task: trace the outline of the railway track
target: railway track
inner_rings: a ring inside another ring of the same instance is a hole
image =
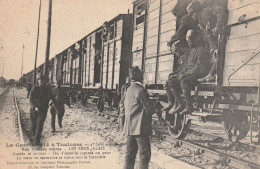
[[[221,163],[221,165],[235,167],[235,168],[252,169],[256,169],[260,168],[260,164],[257,160],[257,156],[260,157],[260,146],[248,143],[238,142],[240,143],[234,143],[225,138],[212,134],[203,132],[193,129],[191,129],[188,136],[183,140],[173,138],[167,131],[166,122],[162,127],[162,122],[160,122],[156,119],[153,119],[153,128],[157,128],[153,132],[164,141],[168,142],[175,145],[177,147],[182,147],[194,151],[194,153],[209,157]],[[99,112],[92,106],[87,109],[94,111],[100,116],[107,118],[109,116],[112,118],[118,118],[117,114],[113,111],[106,110],[102,112]],[[233,147],[238,146],[242,147],[243,151],[238,151]],[[82,105],[75,103],[79,107],[83,107]],[[242,156],[247,156],[247,158],[240,157]],[[254,160],[250,157],[255,156]],[[238,158],[237,154],[240,154]]]
[[[16,111],[17,115],[16,116],[16,120],[19,132],[19,137],[21,145],[22,144],[24,144],[24,138],[21,122],[21,115],[18,105],[17,97],[15,96],[15,92],[13,89],[13,94],[14,104]]]

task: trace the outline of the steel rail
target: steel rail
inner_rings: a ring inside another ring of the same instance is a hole
[[[17,102],[17,98],[15,96],[14,91],[13,89],[13,94],[15,107],[17,112],[18,125],[20,138],[20,143],[23,144],[24,144],[23,131],[22,132],[21,120],[21,116],[18,106]]]
[[[169,134],[161,133],[160,132],[155,130],[155,133],[161,135],[164,140],[170,143],[177,144],[178,146],[182,146],[189,149],[193,150],[197,152],[200,152],[201,154],[214,159],[217,160],[221,160],[222,163],[234,167],[246,169],[259,169],[260,167],[260,165],[250,162],[247,161],[240,158],[235,157],[226,153],[220,152],[216,150],[212,149],[209,149],[201,145],[199,145],[192,143],[188,141],[176,139],[170,136]]]
[[[8,92],[6,91],[10,88],[6,88],[4,91],[3,90],[1,94],[0,92],[0,96],[1,96],[6,92]]]
[[[213,140],[218,138],[222,138],[223,139],[223,143],[231,144],[235,142],[233,142],[227,139],[220,136],[215,135],[213,134],[207,133],[193,129],[194,128],[190,128],[191,132],[189,133],[196,135],[196,134],[200,134],[209,138]],[[241,142],[237,142],[241,145],[249,148],[250,150],[251,151],[256,153],[260,153],[260,146],[255,145],[250,143]],[[111,114],[107,112],[100,112],[100,113],[108,115],[115,118],[118,118],[118,116],[113,114]],[[78,104],[74,103],[75,105],[86,108],[86,107],[83,106]],[[96,111],[95,108],[91,108],[92,111]],[[157,119],[152,119],[157,121],[159,120]]]
[[[223,142],[221,143],[228,143],[230,144],[235,143],[227,139],[220,136],[215,135],[213,134],[207,133],[200,131],[192,129],[191,128],[191,133],[193,133],[195,135],[200,134],[204,136],[208,137],[214,140],[214,139],[221,138],[223,139]],[[250,150],[251,151],[256,153],[260,153],[260,146],[249,143],[243,142],[238,142],[239,145],[240,143],[240,145],[248,147]]]

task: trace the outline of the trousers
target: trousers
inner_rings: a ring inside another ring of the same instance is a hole
[[[62,122],[65,111],[64,106],[60,106],[56,108],[53,106],[52,105],[50,110],[51,114],[52,118],[51,116],[51,122],[52,130],[55,131],[55,127],[56,115],[57,113],[58,119],[58,123],[61,129],[62,127]]]
[[[189,91],[193,89],[193,88],[199,84],[198,80],[197,82],[197,77],[193,76],[188,76],[184,77],[184,78],[180,80],[178,78],[174,78],[176,77],[170,79],[167,83],[168,83],[167,86],[171,89],[176,88],[174,89],[181,90],[189,90]]]
[[[33,136],[34,140],[34,144],[39,144],[40,142],[41,136],[43,129],[44,122],[46,118],[48,109],[47,109],[36,111],[31,108],[30,111],[30,116],[32,131]]]
[[[148,169],[149,164],[151,157],[151,149],[149,136],[128,136],[127,139],[127,149],[126,153],[124,169],[134,169],[135,161],[138,150],[139,152],[139,169]]]

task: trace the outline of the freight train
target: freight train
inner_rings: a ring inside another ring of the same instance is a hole
[[[89,98],[95,100],[99,111],[103,111],[105,102],[111,107],[119,101],[120,90],[126,79],[129,67],[136,66],[144,70],[144,86],[148,91],[151,98],[164,105],[167,100],[165,91],[162,86],[166,81],[170,72],[175,68],[176,61],[175,56],[171,53],[170,48],[167,44],[171,37],[175,32],[178,25],[178,19],[172,13],[172,9],[182,2],[177,0],[137,0],[133,2],[133,14],[121,14],[108,21],[51,59],[49,65],[49,82],[55,84],[58,80],[62,80],[62,87],[66,88],[71,94],[74,99],[80,98],[84,104]],[[171,135],[176,138],[183,138],[187,133],[189,129],[192,116],[200,116],[203,120],[220,118],[222,120],[229,139],[234,141],[238,141],[242,139],[250,132],[251,142],[256,135],[254,131],[258,132],[258,143],[260,139],[259,129],[260,119],[259,105],[260,101],[260,16],[259,10],[260,6],[260,0],[249,0],[245,1],[237,0],[227,0],[225,6],[228,11],[226,29],[226,33],[218,36],[218,49],[219,57],[217,65],[217,74],[214,82],[201,83],[192,91],[194,112],[190,115],[170,115],[165,111],[165,119],[171,122],[168,126]],[[30,71],[27,75],[29,81],[32,76]],[[43,66],[42,64],[37,71],[42,72]]]

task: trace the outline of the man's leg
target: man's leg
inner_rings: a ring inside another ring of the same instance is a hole
[[[31,125],[33,137],[35,137],[35,135],[37,124],[37,112],[36,112],[32,109],[30,109],[30,115]]]
[[[192,88],[194,88],[197,84],[198,86],[198,82],[196,77],[192,76],[190,76],[183,78],[181,81],[181,85],[183,92],[184,97],[186,102],[186,106],[185,109],[179,114],[188,114],[192,113],[193,109],[193,101],[191,96],[191,92]]]
[[[173,95],[175,99],[178,104],[178,105],[173,107],[169,112],[169,114],[175,114],[180,112],[184,109],[184,105],[183,101],[181,97],[181,90],[180,81],[176,78],[172,78],[169,82],[169,86]]]
[[[62,128],[62,122],[65,111],[64,106],[60,111],[59,109],[58,116],[58,123],[60,128]]]
[[[51,122],[52,132],[55,132],[55,125],[56,115],[56,111],[54,107],[51,107],[50,111],[51,113]]]
[[[151,158],[151,149],[149,136],[140,136],[136,138],[138,146],[139,152],[139,156],[140,160],[139,165],[139,169],[148,169],[150,160]]]
[[[137,140],[136,142],[135,136],[128,136],[127,139],[127,149],[125,159],[124,169],[134,169],[136,155],[138,150]]]
[[[170,89],[168,84],[169,82],[169,80],[167,80],[165,86],[164,84],[164,88],[165,88],[168,100],[168,105],[161,110],[163,111],[167,111],[171,109],[175,104],[174,103],[174,97]]]
[[[38,145],[40,143],[41,135],[41,134],[43,130],[44,121],[45,121],[47,114],[47,110],[46,110],[39,112],[39,116],[37,118],[37,126],[35,136],[34,144]]]

